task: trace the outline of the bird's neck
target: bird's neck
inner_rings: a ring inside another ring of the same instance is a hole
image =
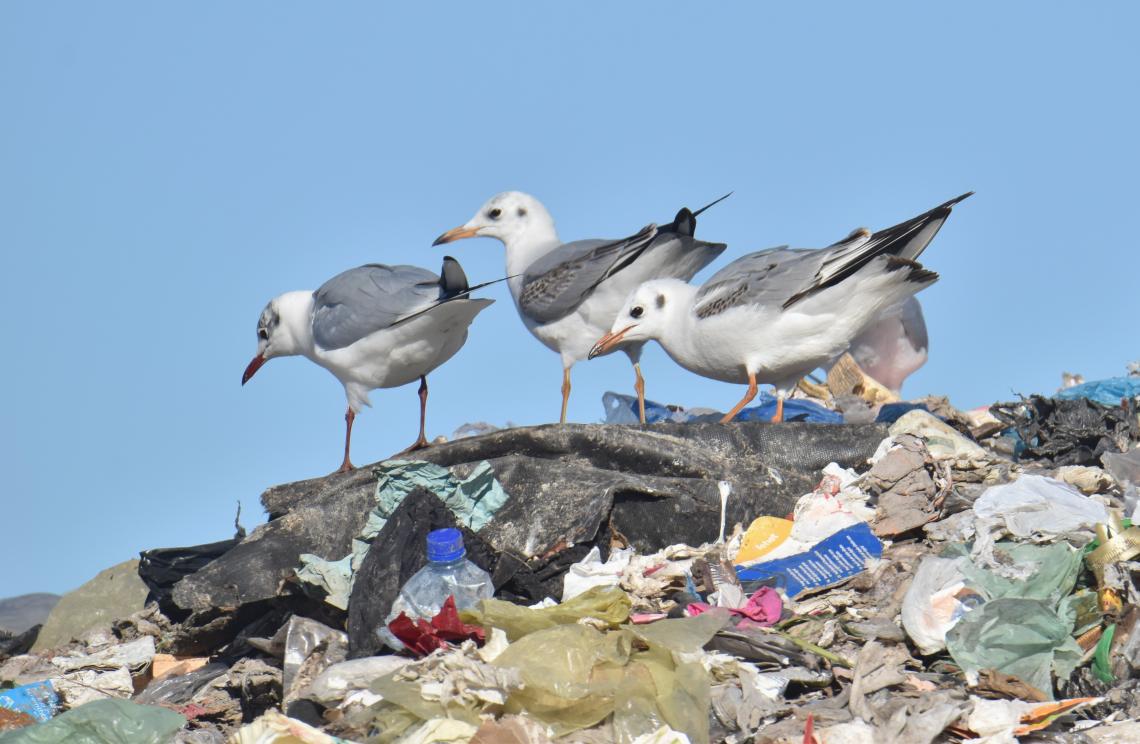
[[[312,331],[312,315],[314,303],[312,290],[303,290],[284,294],[279,297],[277,303],[280,326],[274,339],[274,347],[279,350],[279,355],[303,355],[311,358],[315,349]]]
[[[526,233],[509,237],[503,240],[506,251],[506,267],[507,275],[514,278],[508,280],[508,285],[516,301],[522,288],[523,275],[532,264],[561,245],[559,238],[553,224],[532,226]]]
[[[702,338],[695,327],[696,321],[693,308],[698,288],[680,280],[661,280],[669,286],[670,305],[667,310],[666,322],[658,340],[669,356],[683,365],[682,359],[691,359],[699,355]]]

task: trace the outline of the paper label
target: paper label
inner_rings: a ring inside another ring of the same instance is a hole
[[[749,582],[775,579],[776,587],[783,589],[786,595],[794,599],[806,593],[835,585],[863,571],[867,559],[882,557],[883,544],[874,536],[868,523],[860,523],[839,531],[817,544],[811,550],[788,557],[762,563],[746,568],[736,570],[741,581]]]

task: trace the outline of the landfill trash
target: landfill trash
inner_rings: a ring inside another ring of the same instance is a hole
[[[1120,406],[1122,400],[1135,398],[1140,395],[1140,378],[1133,376],[1124,376],[1086,382],[1082,381],[1078,384],[1065,387],[1056,393],[1055,397],[1062,400],[1087,399],[1103,405],[1111,407]]]
[[[973,511],[979,518],[1002,526],[1015,537],[1029,539],[1060,536],[1084,530],[1090,533],[1097,525],[1106,523],[1110,519],[1104,504],[1082,494],[1072,486],[1051,478],[1025,473],[1014,482],[989,487],[974,503]]]
[[[617,549],[611,551],[607,561],[602,562],[599,547],[594,545],[584,558],[570,566],[564,578],[562,597],[563,601],[571,599],[596,586],[617,586],[635,551],[628,549]]]
[[[238,730],[227,740],[227,744],[352,744],[343,739],[328,735],[305,723],[288,717],[276,711],[269,711],[251,723]]]
[[[168,744],[185,723],[185,717],[165,708],[137,704],[129,701],[105,699],[95,701],[65,712],[44,723],[0,734],[0,744]]]
[[[818,543],[808,551],[793,556],[760,563],[738,570],[738,575],[745,586],[771,580],[791,598],[798,598],[809,592],[816,591],[838,584],[863,571],[868,559],[878,558],[882,555],[883,545],[873,534],[869,525],[861,523],[843,529]]]
[[[429,448],[422,462],[387,463],[340,477],[274,487],[262,497],[271,521],[224,549],[162,549],[137,569],[156,581],[146,606],[111,616],[38,652],[0,650],[1,701],[34,689],[55,694],[46,724],[0,706],[0,737],[38,730],[118,696],[178,713],[175,744],[441,741],[543,744],[550,742],[875,742],[926,744],[945,741],[1081,743],[1125,735],[1140,713],[1140,526],[1134,526],[1139,430],[1134,409],[1087,401],[1030,398],[986,411],[960,412],[939,398],[879,405],[838,399],[821,387],[819,401],[843,409],[844,420],[893,416],[892,426],[850,423],[805,425],[662,423],[647,427],[579,425],[498,430]],[[428,563],[427,536],[439,529],[454,529],[494,594],[465,609],[446,597],[427,617],[403,615],[400,654],[387,652],[376,631],[391,617],[399,591]],[[298,579],[302,554],[345,558],[344,610]],[[502,488],[502,504],[494,505],[472,476]],[[455,498],[467,482],[483,497]],[[381,526],[363,546],[370,519]]]
[[[12,689],[0,690],[0,709],[25,715],[31,718],[33,722],[41,722],[46,721],[53,717],[59,709],[60,703],[58,696],[50,681],[42,681],[16,687]]]
[[[386,619],[386,625],[376,630],[389,646],[397,651],[409,646],[406,639],[434,638],[438,632],[467,635],[459,622],[455,610],[472,608],[479,600],[492,598],[494,589],[490,575],[467,559],[462,533],[457,528],[433,530],[427,535],[426,544],[428,563],[408,580],[400,590]],[[398,634],[392,626],[401,617],[405,635]],[[436,646],[432,643],[426,647],[420,646],[415,650],[426,653]],[[432,622],[416,624],[416,620]],[[441,612],[449,607],[451,612]]]
[[[646,399],[645,406],[647,424],[670,423],[686,424],[691,423],[716,423],[723,417],[725,412],[707,408],[686,408],[674,405],[667,405]],[[784,400],[784,420],[790,422],[826,423],[839,424],[844,422],[843,414],[813,400],[795,397]],[[640,424],[637,397],[611,392],[603,394],[603,406],[606,412],[604,424]],[[770,421],[775,414],[777,402],[776,397],[769,393],[761,393],[756,396],[759,404],[742,409],[733,421]]]
[[[430,463],[393,460],[379,464],[376,470],[379,482],[376,488],[376,506],[370,513],[363,531],[353,542],[353,554],[337,561],[328,561],[310,553],[300,555],[302,567],[297,570],[297,576],[302,582],[312,585],[327,595],[326,601],[338,608],[346,610],[355,572],[359,569],[371,543],[403,500],[416,488],[425,488],[439,497],[453,511],[460,523],[474,530],[482,528],[504,503],[507,497],[488,462],[481,462],[467,478],[459,480],[447,469]]]

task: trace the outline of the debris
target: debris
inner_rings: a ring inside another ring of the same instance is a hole
[[[178,718],[175,744],[465,741],[514,743],[705,742],[933,744],[942,741],[1109,741],[1140,713],[1140,528],[1130,521],[1140,505],[1140,433],[1132,407],[1104,407],[1086,400],[1030,399],[964,415],[939,398],[860,407],[825,397],[848,418],[895,420],[893,424],[705,424],[694,411],[668,410],[673,422],[649,426],[566,426],[503,429],[431,447],[411,460],[270,490],[262,497],[272,519],[242,540],[145,553],[139,572],[152,580],[150,603],[36,652],[0,656],[0,708],[1,742],[128,697]],[[428,535],[440,529],[460,538],[480,589],[469,597],[454,583],[420,596],[409,581],[429,563]],[[21,705],[5,705],[35,691],[46,699],[37,724]],[[314,568],[336,602],[297,577]],[[401,654],[383,654],[379,629],[390,630]],[[344,557],[336,567],[301,555]]]
[[[95,701],[60,714],[49,721],[0,735],[2,744],[84,744],[88,742],[102,744],[168,744],[186,721],[180,714],[164,708],[136,704],[125,700],[104,699]]]
[[[1083,529],[1091,534],[1093,528],[1108,521],[1108,514],[1103,504],[1083,495],[1070,485],[1054,479],[1037,475],[1025,474],[1011,483],[991,486],[974,502],[973,511],[980,518],[1004,526],[1015,538],[1038,539],[1075,533]]]
[[[757,564],[739,570],[738,574],[742,582],[754,584],[772,579],[789,597],[798,598],[809,592],[816,591],[839,584],[864,570],[868,559],[881,557],[883,548],[882,544],[872,533],[870,528],[865,522],[843,529],[817,544],[809,551],[789,557]]]
[[[20,686],[12,689],[0,690],[0,710],[9,711],[30,717],[33,723],[47,721],[55,715],[59,708],[60,703],[59,698],[50,681],[43,681]]]

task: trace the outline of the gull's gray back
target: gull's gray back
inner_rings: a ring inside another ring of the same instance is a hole
[[[569,315],[586,299],[598,284],[633,261],[645,251],[656,232],[656,227],[651,225],[635,235],[621,240],[583,240],[565,244],[536,260],[525,271],[518,301],[521,312],[536,323],[549,323]]]
[[[437,302],[441,297],[440,277],[432,272],[415,266],[368,264],[342,273],[329,280],[314,292],[313,331],[314,340],[319,347],[330,350],[346,347],[375,332],[389,327],[398,321]]]
[[[667,226],[659,231],[647,229],[624,240],[584,240],[566,244],[537,260],[526,271],[519,299],[519,307],[527,317],[539,323],[549,323],[569,315],[581,305],[601,282],[622,271],[629,272],[633,284],[656,278],[677,278],[687,281],[724,251],[726,245],[697,240],[690,235],[676,232]]]

